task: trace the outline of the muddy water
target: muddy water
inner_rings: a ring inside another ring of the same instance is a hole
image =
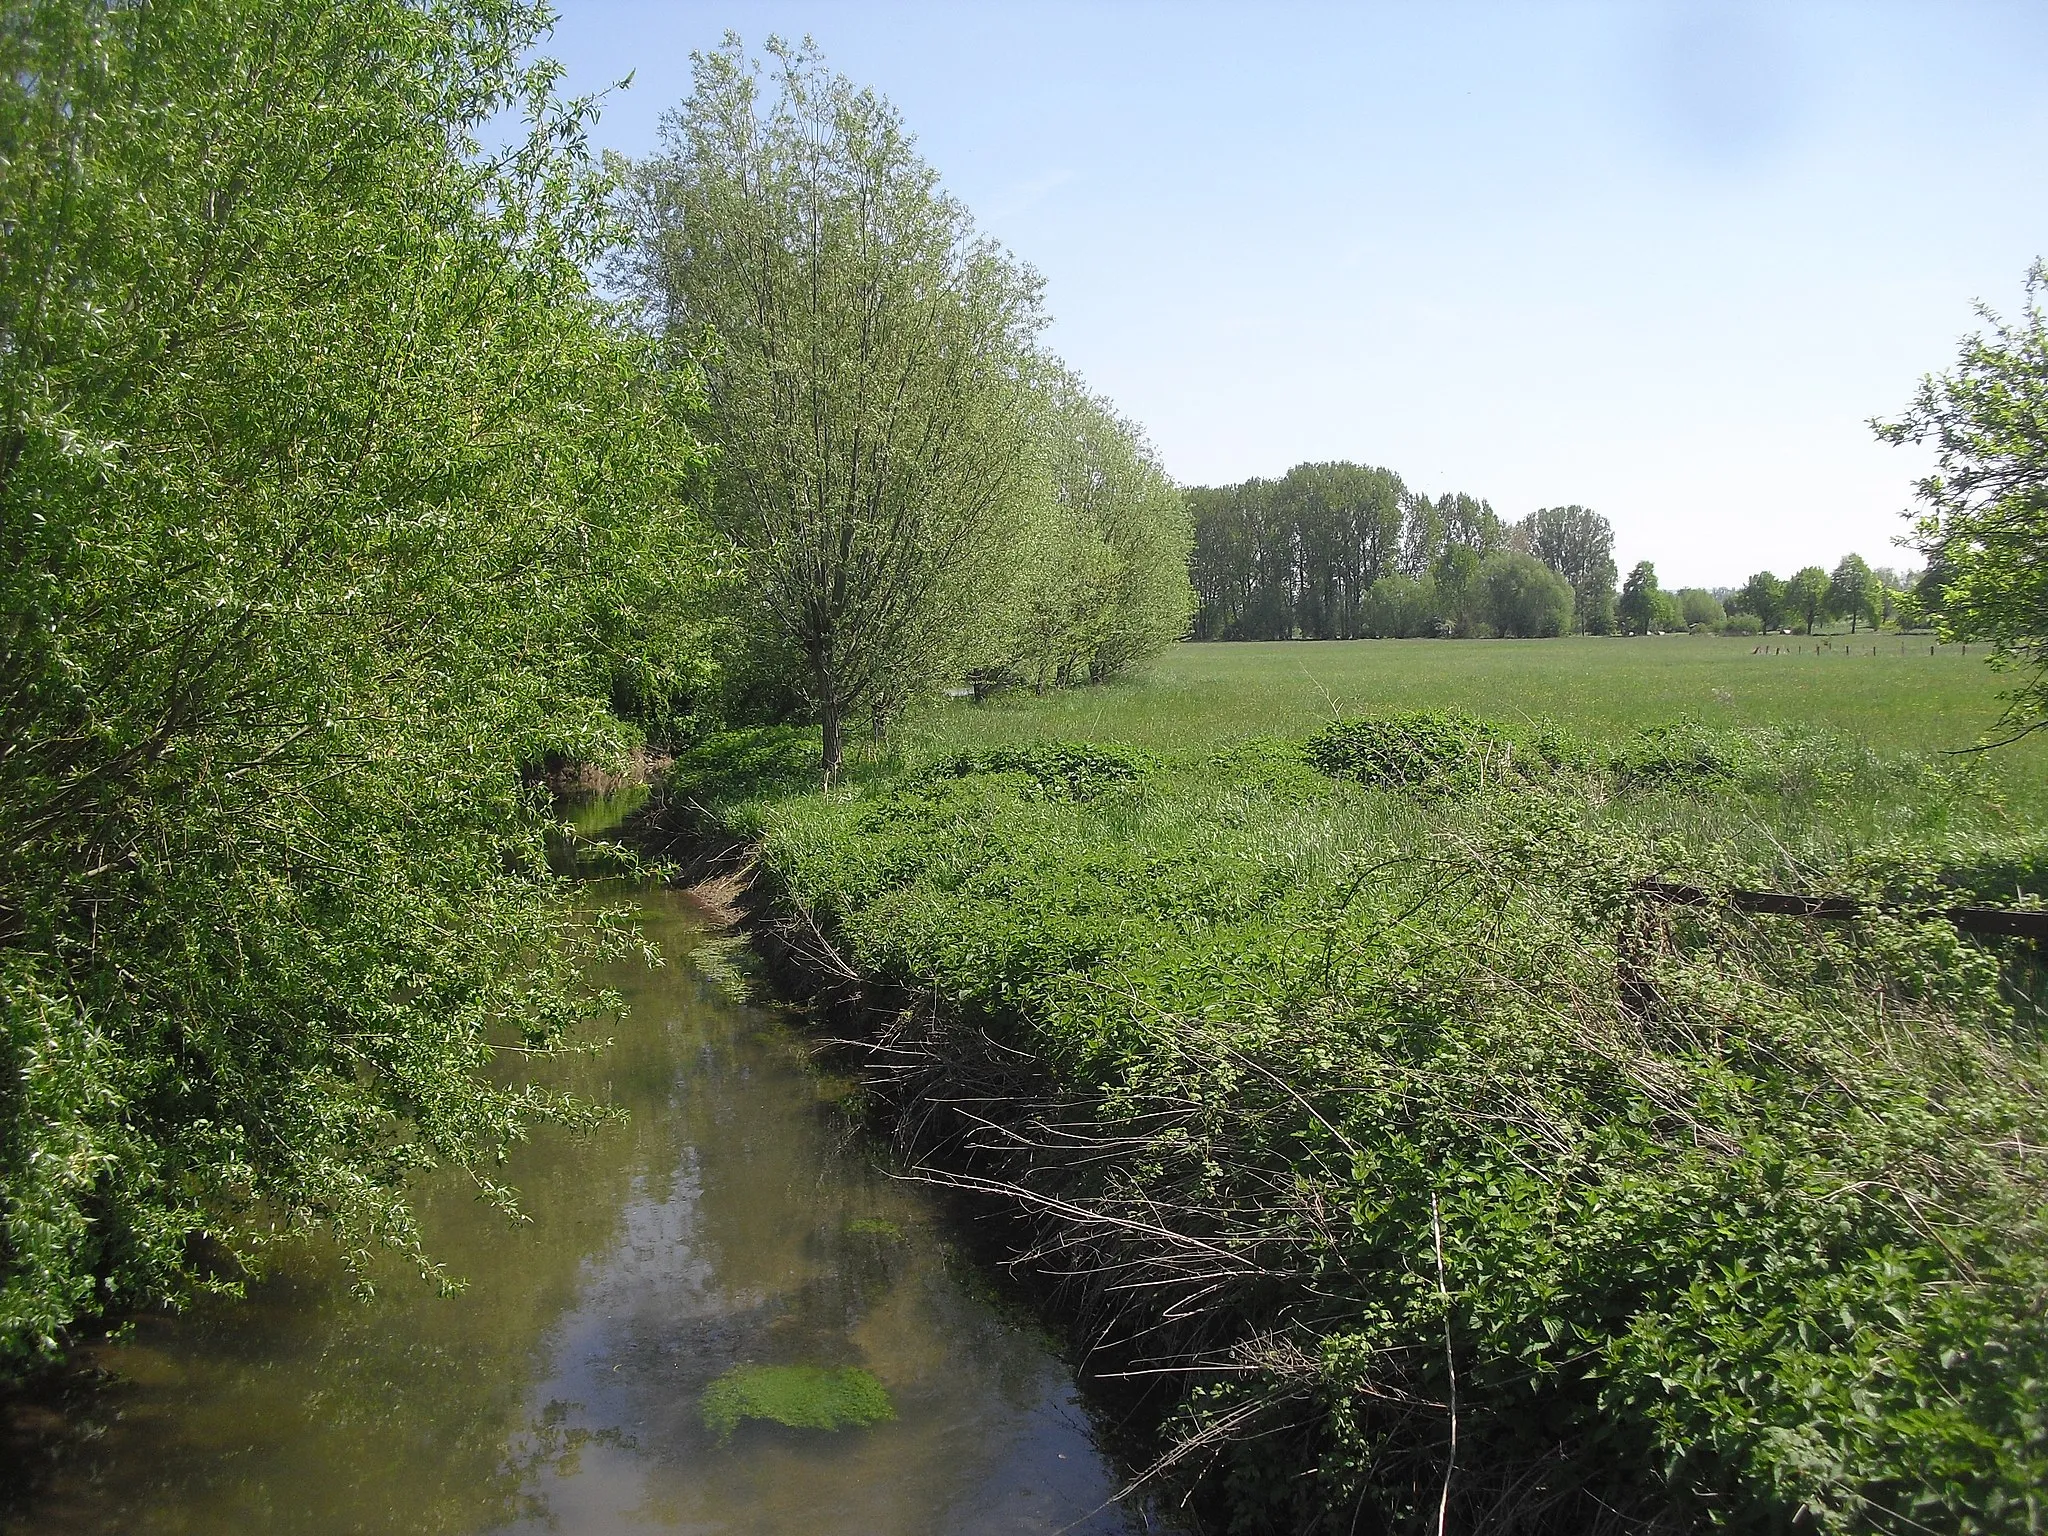
[[[365,1303],[329,1254],[307,1252],[243,1301],[207,1305],[176,1319],[146,1320],[95,1358],[117,1381],[77,1412],[39,1495],[4,1528],[9,1532],[556,1533],[1122,1533],[1144,1523],[1109,1504],[1114,1478],[1093,1445],[1068,1374],[1038,1334],[980,1294],[920,1190],[886,1178],[772,1014],[733,1000],[723,954],[675,892],[622,886],[665,964],[619,963],[606,978],[631,1004],[611,1052],[567,1064],[560,1081],[629,1110],[625,1123],[590,1135],[545,1132],[517,1152],[510,1171],[531,1220],[513,1227],[450,1182],[428,1187],[422,1204],[431,1246],[469,1286],[449,1299],[394,1271]],[[832,1432],[747,1420],[722,1443],[704,1424],[699,1400],[707,1384],[739,1364],[864,1367],[889,1391],[895,1419]]]

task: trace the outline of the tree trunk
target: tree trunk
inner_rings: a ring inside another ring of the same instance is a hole
[[[822,764],[825,787],[830,787],[840,768],[843,755],[843,708],[837,697],[828,695],[820,704],[820,715],[822,738]]]

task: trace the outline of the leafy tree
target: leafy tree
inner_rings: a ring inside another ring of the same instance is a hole
[[[1762,571],[1751,576],[1741,589],[1730,598],[1727,607],[1730,613],[1747,613],[1755,616],[1765,631],[1781,629],[1788,612],[1786,584],[1769,571]]]
[[[1681,625],[1689,630],[1698,627],[1717,630],[1725,621],[1726,613],[1721,602],[1708,590],[1688,587],[1675,594]]]
[[[1573,619],[1574,594],[1567,580],[1543,561],[1519,550],[1501,549],[1488,554],[1481,563],[1478,578],[1483,588],[1486,620],[1496,634],[1505,637],[1552,637],[1568,633]]]
[[[1275,487],[1276,511],[1292,528],[1298,553],[1297,629],[1305,636],[1317,638],[1353,638],[1360,634],[1360,603],[1370,586],[1397,566],[1402,538],[1405,490],[1399,477],[1389,470],[1339,462],[1296,465]]]
[[[1625,633],[1644,634],[1659,626],[1663,611],[1658,601],[1660,595],[1654,565],[1644,560],[1633,567],[1623,585],[1617,607],[1617,616]]]
[[[1870,567],[1860,556],[1851,553],[1840,561],[1830,577],[1826,599],[1827,611],[1836,618],[1846,617],[1851,621],[1851,634],[1856,632],[1859,622],[1866,621],[1875,626],[1880,606],[1880,587]]]
[[[1141,432],[1067,370],[1054,369],[1040,390],[1050,495],[1004,562],[1013,582],[1017,613],[992,640],[996,671],[1019,672],[1038,690],[1079,681],[1104,682],[1185,635],[1194,602],[1189,583],[1190,528],[1187,503],[1162,470]],[[985,605],[993,614],[1002,611],[992,589]]]
[[[839,770],[848,713],[881,708],[962,667],[1002,533],[1038,486],[1030,400],[1041,283],[977,232],[964,206],[942,192],[890,104],[825,69],[812,49],[770,41],[771,83],[730,33],[721,49],[695,56],[694,94],[663,121],[663,152],[635,168],[637,248],[628,272],[670,342],[701,366],[721,459],[711,512],[744,568],[748,631],[778,656],[821,720],[826,778]]]
[[[1433,584],[1426,578],[1420,581],[1398,570],[1380,578],[1370,589],[1363,604],[1362,625],[1364,634],[1376,638],[1413,638],[1433,634],[1437,611],[1437,598]]]
[[[0,21],[0,625],[0,1366],[49,1350],[81,1313],[191,1290],[208,1246],[253,1266],[281,1235],[323,1226],[359,1258],[384,1244],[421,1254],[403,1191],[410,1169],[453,1163],[495,1200],[497,1156],[536,1114],[576,1118],[574,1105],[485,1075],[496,1041],[546,1049],[583,1013],[575,960],[587,942],[543,864],[544,813],[519,771],[552,751],[617,752],[630,740],[605,708],[614,681],[632,664],[682,688],[704,676],[702,637],[657,610],[689,613],[706,571],[687,507],[701,455],[676,422],[688,407],[590,293],[584,273],[604,249],[606,186],[578,152],[589,109],[554,97],[549,66],[521,64],[546,25],[541,7],[505,0],[439,6],[392,0],[164,0],[139,6],[27,0]],[[531,135],[487,158],[476,135],[523,115]]]
[[[1924,379],[1912,404],[1898,421],[1876,424],[1880,436],[1891,443],[1933,443],[1937,470],[1916,485],[1925,513],[1914,526],[1919,547],[1928,559],[1927,581],[1938,591],[1938,601],[1925,604],[1945,638],[1984,637],[1992,641],[1994,664],[2020,674],[2019,684],[2006,693],[2008,740],[2048,726],[2048,507],[2048,315],[2041,298],[2048,289],[2048,262],[2037,261],[2028,273],[2022,318],[2009,323],[1985,307],[1979,312],[1991,331],[1965,338],[1953,369]]]
[[[1811,635],[1818,619],[1826,613],[1829,587],[1828,575],[1820,566],[1810,566],[1799,569],[1786,583],[1785,603],[1787,614],[1800,618],[1806,634]]]
[[[1437,614],[1445,633],[1465,637],[1478,633],[1485,623],[1486,594],[1481,582],[1482,557],[1478,549],[1465,542],[1453,542],[1446,545],[1438,556],[1430,574],[1437,603]]]
[[[1584,633],[1609,633],[1614,625],[1617,570],[1613,558],[1613,532],[1605,517],[1583,507],[1573,505],[1538,509],[1516,524],[1510,537],[1513,546],[1537,557],[1566,579],[1574,593],[1573,627]]]

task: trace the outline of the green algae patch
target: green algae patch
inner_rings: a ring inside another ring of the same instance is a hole
[[[895,1418],[895,1407],[881,1382],[865,1369],[853,1368],[830,1369],[812,1366],[769,1366],[745,1365],[728,1372],[707,1386],[700,1403],[704,1422],[723,1442],[744,1419],[764,1419],[790,1427],[829,1430],[864,1427]]]
[[[906,1240],[905,1234],[899,1225],[889,1220],[878,1218],[858,1218],[847,1221],[844,1229],[847,1235],[854,1237],[867,1237],[886,1242],[899,1243]]]

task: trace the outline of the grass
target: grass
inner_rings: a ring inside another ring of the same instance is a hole
[[[1166,1478],[1248,1530],[1432,1529],[1441,1501],[1456,1529],[1576,1530],[1654,1520],[1740,1529],[2027,1531],[2048,1463],[2037,1398],[2048,1371],[2047,1101],[2036,956],[1972,942],[1910,910],[1953,898],[2040,900],[2048,861],[2017,763],[1941,757],[1995,713],[1994,682],[1962,657],[1750,657],[1748,642],[1671,640],[1179,646],[1133,684],[933,712],[893,755],[821,794],[806,733],[742,732],[680,759],[677,788],[762,847],[762,879],[867,985],[875,1094],[931,1175],[1008,1195],[1036,1233],[1026,1254],[1088,1336],[1089,1358],[1151,1382]],[[1643,876],[1860,895],[1879,905],[1852,924],[1640,905]]]
[[[1615,734],[1685,716],[1719,727],[1787,725],[1823,728],[1887,753],[1935,754],[1973,745],[1998,717],[2000,679],[1975,651],[1946,646],[1930,657],[1924,638],[1774,637],[1767,641],[1718,637],[1666,636],[1513,641],[1396,641],[1177,644],[1134,680],[1040,698],[1018,693],[981,705],[956,702],[913,727],[914,752],[968,749],[1057,739],[1117,742],[1173,753],[1255,735],[1305,736],[1334,717],[1444,707],[1492,719],[1547,718],[1596,735]],[[2035,811],[2048,811],[2048,743],[2037,740],[1992,754],[1994,773]],[[1798,649],[1794,655],[1752,655],[1762,645]]]

